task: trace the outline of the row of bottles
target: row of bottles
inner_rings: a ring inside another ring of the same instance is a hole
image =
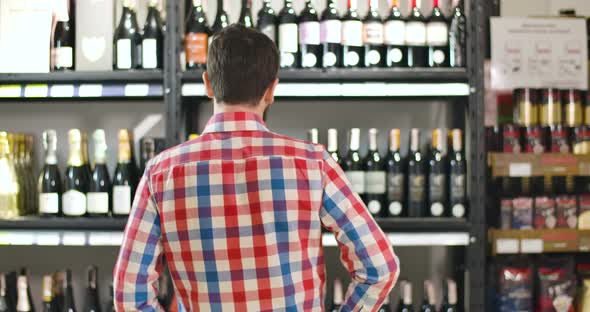
[[[135,8],[137,0],[123,0],[123,12],[114,34],[113,42],[114,46],[113,53],[113,68],[117,70],[142,69],[163,69],[163,50],[164,36],[162,19],[157,7],[159,0],[150,0],[147,17],[142,33],[138,25]],[[67,70],[75,70],[76,38],[74,0],[58,0],[55,15],[56,24],[53,36],[51,55],[52,70],[56,71]]]
[[[412,283],[406,280],[401,280],[396,287],[399,289],[401,294],[396,310],[393,303],[389,299],[388,295],[378,312],[412,312],[416,311],[425,312],[455,312],[459,311],[457,285],[455,281],[451,279],[447,279],[443,284],[443,300],[439,310],[436,306],[435,289],[435,285],[433,281],[429,280],[424,281],[424,299],[419,309],[415,309],[412,297],[413,296]],[[343,303],[343,288],[341,280],[335,280],[333,287],[333,301],[331,306],[327,311],[335,312],[339,311]]]
[[[354,191],[358,193],[364,201],[372,215],[376,217],[447,217],[466,218],[468,207],[466,193],[466,161],[463,153],[462,130],[454,129],[447,133],[446,129],[436,129],[432,131],[432,143],[426,156],[421,150],[420,129],[410,129],[410,147],[406,157],[402,156],[401,147],[401,129],[391,129],[389,136],[389,147],[386,156],[380,154],[378,148],[378,129],[368,129],[369,152],[362,158],[360,151],[360,129],[354,128],[349,131],[348,150],[344,156],[339,150],[337,129],[328,129],[327,142],[327,150],[343,169],[352,185]],[[308,139],[312,142],[318,142],[318,129],[310,129]],[[452,147],[447,156],[449,140]]]
[[[51,275],[44,275],[42,281],[42,305],[40,310],[44,312],[73,312],[77,311],[77,306],[74,296],[74,286],[72,280],[72,273],[69,269],[63,272],[56,272]],[[36,310],[26,269],[22,269],[19,275],[12,273],[5,275],[0,273],[0,312],[34,312]],[[83,311],[92,312],[114,312],[115,310],[112,296],[113,290],[111,285],[110,291],[111,297],[106,309],[103,309],[99,295],[98,278],[98,268],[94,266],[90,266],[87,271],[87,284],[85,290],[85,299],[83,305]]]
[[[37,208],[36,192],[25,192],[24,190],[36,190],[35,170],[33,160],[33,136],[22,134],[11,134],[0,131],[0,219],[10,219],[22,215],[36,214]]]
[[[263,6],[258,13],[257,29],[276,41],[280,52],[280,64],[282,68],[381,67],[464,67],[466,63],[466,23],[462,0],[456,6],[450,20],[442,14],[437,0],[433,0],[433,11],[427,19],[420,10],[417,0],[413,0],[411,14],[406,17],[402,15],[397,0],[393,0],[389,16],[383,20],[378,11],[378,0],[369,0],[369,12],[362,20],[357,11],[357,0],[348,0],[347,12],[341,18],[336,9],[335,0],[328,0],[326,8],[319,17],[310,0],[306,0],[304,9],[297,15],[294,9],[292,0],[285,0],[283,9],[276,15],[270,4],[270,0],[264,0]],[[229,25],[228,17],[223,8],[223,0],[219,0],[216,18],[209,28],[201,0],[194,0],[192,9],[186,23],[185,47],[186,65],[187,69],[205,68],[209,39],[214,34]],[[254,27],[251,11],[251,0],[242,0],[242,12],[237,22],[247,27]]]

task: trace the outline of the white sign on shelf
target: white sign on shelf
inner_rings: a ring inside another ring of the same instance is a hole
[[[493,89],[502,90],[528,87],[533,88],[570,88],[584,90],[588,90],[588,71],[586,21],[582,19],[572,18],[520,18],[492,17],[491,22],[491,52],[492,56],[491,79]]]

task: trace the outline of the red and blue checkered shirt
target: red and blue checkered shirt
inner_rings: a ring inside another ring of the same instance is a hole
[[[322,227],[334,234],[341,250],[341,261],[351,274],[352,282],[346,294],[343,311],[376,311],[395,284],[399,271],[399,263],[387,238],[371,216],[357,194],[353,193],[350,184],[342,170],[322,146],[304,142],[270,132],[259,116],[253,113],[217,113],[210,120],[201,136],[164,152],[150,162],[139,185],[114,273],[115,301],[118,311],[147,311],[162,310],[156,299],[158,281],[164,256],[169,266],[178,299],[187,311],[323,311],[325,271],[322,243]]]

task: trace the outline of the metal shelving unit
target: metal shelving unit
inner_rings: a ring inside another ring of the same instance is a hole
[[[281,83],[276,96],[287,99],[296,98],[302,100],[312,98],[316,101],[344,98],[381,99],[416,97],[440,101],[451,100],[465,104],[466,143],[468,164],[470,212],[468,220],[444,219],[440,220],[420,219],[379,220],[379,224],[388,234],[392,243],[397,246],[460,246],[465,270],[465,311],[484,311],[486,243],[485,200],[485,180],[486,164],[484,140],[484,79],[483,68],[486,46],[485,28],[492,8],[485,0],[470,0],[468,7],[468,69],[369,69],[301,70],[279,71]],[[181,18],[181,1],[168,0],[166,4],[167,20],[165,43],[164,71],[99,72],[69,72],[34,74],[0,74],[0,100],[29,99],[102,98],[131,98],[148,97],[164,100],[166,115],[166,137],[168,145],[178,144],[185,133],[198,128],[187,119],[195,120],[194,112],[187,109],[186,103],[196,104],[206,100],[200,72],[181,72],[179,55],[181,51]],[[25,218],[11,221],[0,221],[0,244],[59,246],[119,246],[126,219],[51,219]],[[335,240],[328,235],[324,237],[326,246],[335,246]]]

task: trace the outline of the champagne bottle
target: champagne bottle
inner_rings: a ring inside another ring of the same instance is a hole
[[[19,275],[17,281],[17,299],[16,312],[31,312],[35,311],[31,308],[28,292],[28,283],[26,275]]]
[[[424,282],[424,291],[425,295],[422,306],[421,307],[421,312],[436,312],[434,293],[434,286],[432,282],[433,281],[427,280],[425,281]]]
[[[408,281],[402,281],[401,284],[401,290],[402,294],[401,296],[402,298],[399,306],[398,307],[398,312],[412,312],[414,311],[412,299],[413,294],[412,291],[412,284]]]
[[[8,302],[6,292],[6,279],[4,274],[0,273],[0,312],[9,312]]]
[[[47,275],[43,277],[42,299],[42,311],[45,312],[53,312],[54,310],[53,306],[52,305],[52,283],[53,283],[51,275]]]
[[[386,187],[386,176],[381,155],[379,153],[377,146],[377,140],[378,130],[374,128],[369,130],[369,151],[364,160],[363,166],[365,171],[365,189],[364,200],[370,213],[375,217],[381,217],[383,212],[383,203],[385,199]]]
[[[408,177],[407,188],[408,198],[407,202],[408,206],[408,215],[411,217],[420,217],[424,216],[425,194],[425,178],[424,161],[422,153],[420,151],[420,129],[411,129],[410,146],[410,150],[408,158]]]
[[[162,22],[159,10],[157,9],[158,0],[150,0],[149,2],[148,15],[143,29],[142,44],[141,48],[142,56],[141,64],[144,69],[163,69],[163,56],[164,36],[162,26]]]
[[[63,288],[64,294],[64,303],[63,312],[76,312],[77,310],[75,304],[73,289],[72,280],[72,273],[70,269],[66,269],[66,277],[64,280]]]
[[[262,8],[259,10],[257,18],[258,18],[258,22],[257,27],[259,31],[266,35],[275,43],[277,39],[277,17],[274,10],[271,6],[271,0],[264,0]]]
[[[114,53],[114,64],[113,68],[116,70],[126,70],[139,68],[141,64],[141,37],[135,13],[133,12],[135,0],[123,0],[123,10],[121,19],[114,35],[114,43],[113,47]]]
[[[348,152],[342,164],[343,165],[343,169],[352,187],[352,191],[355,192],[361,196],[365,193],[365,174],[360,155],[359,151],[360,145],[360,128],[354,128],[350,130],[349,137],[349,143]]]
[[[308,131],[307,140],[312,143],[315,144],[319,144],[319,131],[317,128],[313,128],[309,130]]]
[[[63,193],[61,175],[57,163],[56,149],[57,147],[57,135],[55,130],[48,129],[43,132],[43,145],[45,152],[45,163],[38,180],[39,202],[39,214],[42,216],[58,216],[62,214],[60,197]]]
[[[447,138],[444,129],[435,129],[432,133],[432,142],[431,153],[428,165],[429,166],[428,185],[428,203],[429,211],[428,216],[435,217],[442,217],[446,215],[448,209],[446,201],[446,193],[447,189],[446,184],[446,167],[444,142]]]
[[[76,129],[72,129],[68,132],[69,150],[69,156],[65,175],[64,192],[62,199],[63,214],[68,217],[81,216],[85,215],[87,210],[87,200],[86,196],[88,192],[88,188],[89,184],[87,170],[84,166],[82,152],[82,136],[80,130]]]
[[[25,159],[24,157],[25,170],[27,174],[27,201],[29,204],[28,209],[29,207],[28,215],[35,215],[38,211],[38,199],[37,184],[37,180],[35,176],[36,172],[33,159],[34,159],[34,136],[29,134],[25,136]]]
[[[11,149],[11,157],[13,161],[15,167],[16,177],[18,184],[19,188],[18,197],[18,207],[19,215],[23,216],[27,215],[26,191],[26,185],[24,169],[22,162],[21,156],[19,151],[22,147],[21,144],[24,137],[20,134],[8,134],[8,138]]]
[[[53,41],[51,54],[53,67],[51,68],[55,71],[68,70],[75,70],[75,37],[74,24],[72,19],[70,19],[70,13],[69,0],[59,0],[56,12],[56,18],[57,22],[55,28],[53,36]]]
[[[330,311],[333,312],[338,312],[344,302],[343,297],[343,286],[341,280],[337,279],[334,281],[333,288],[334,286],[333,292],[334,290],[333,297],[333,301],[332,306]]]
[[[118,161],[113,180],[113,215],[125,217],[129,215],[134,194],[137,184],[136,168],[132,156],[132,143],[130,131],[126,129],[120,129],[118,136],[119,143],[118,146]]]
[[[20,167],[21,179],[20,184],[22,192],[20,192],[21,196],[22,210],[21,215],[29,215],[33,213],[32,209],[31,209],[33,205],[30,200],[30,189],[31,181],[32,177],[27,164],[26,159],[26,136],[23,134],[16,134],[17,153],[16,157]]]
[[[440,312],[458,312],[457,301],[458,303],[457,292],[457,286],[455,282],[451,279],[447,279],[446,283],[444,285],[444,296],[443,303],[441,307]]]
[[[449,164],[450,177],[449,188],[450,200],[449,204],[451,209],[451,216],[457,218],[464,218],[467,213],[466,184],[466,161],[462,151],[463,150],[462,143],[462,131],[459,129],[452,129],[452,151]]]
[[[105,134],[104,130],[98,129],[93,133],[94,147],[94,169],[92,173],[87,201],[88,216],[95,217],[107,216],[110,212],[111,192],[111,183],[106,163],[106,156],[107,148]]]
[[[390,133],[389,144],[389,153],[385,160],[387,176],[387,191],[386,206],[388,210],[388,216],[393,217],[398,217],[407,215],[407,213],[404,201],[405,191],[405,166],[403,158],[400,151],[400,129],[392,129]]]
[[[240,24],[248,28],[252,28],[254,25],[251,12],[251,0],[242,0],[242,6],[239,18],[238,19],[238,24]]]
[[[10,155],[10,147],[8,139],[8,134],[5,132],[0,132],[0,219],[11,219],[16,217],[19,215],[18,204],[19,186],[15,168],[12,157]]]
[[[88,269],[88,283],[86,291],[86,298],[84,312],[101,312],[101,306],[98,291],[98,268],[95,266],[90,266]]]
[[[342,159],[341,159],[338,146],[338,133],[337,129],[331,128],[329,129],[328,130],[328,135],[327,150],[328,152],[335,161],[339,164],[341,164]]]
[[[336,6],[335,0],[327,0],[327,4],[325,9],[322,13],[320,25],[320,41],[322,48],[322,65],[324,68],[341,67],[341,52],[342,24]]]
[[[87,177],[86,178],[87,181],[90,181],[92,176],[92,168],[90,164],[89,158],[89,154],[88,135],[86,131],[81,131],[82,145],[82,158],[84,170]]]

